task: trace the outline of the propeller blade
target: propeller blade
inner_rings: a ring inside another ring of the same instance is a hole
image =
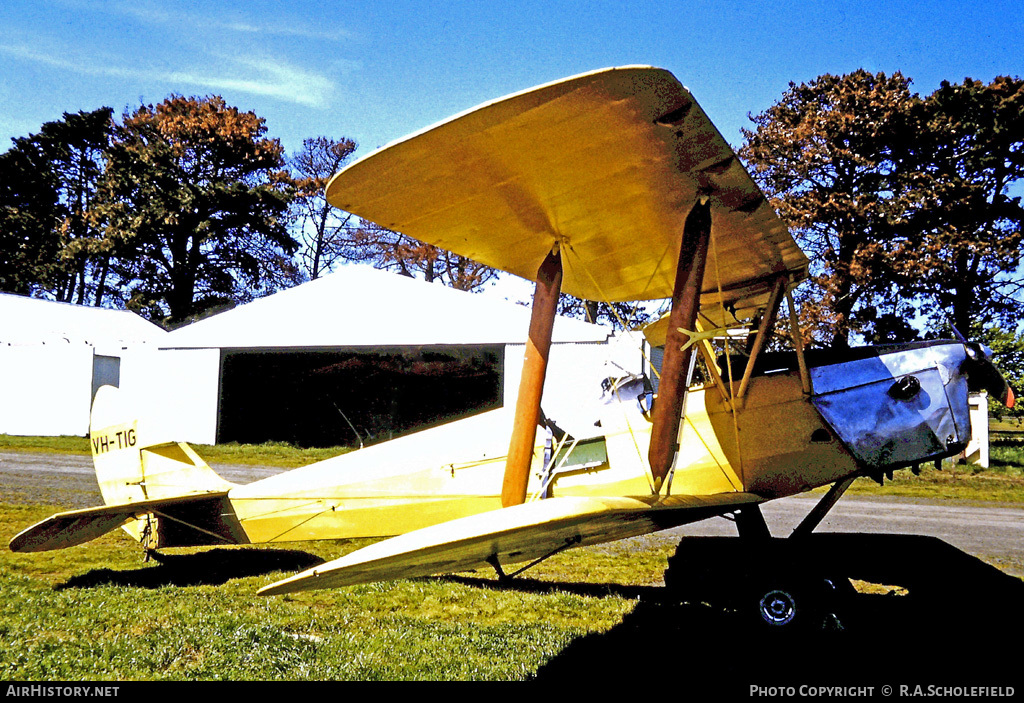
[[[991,360],[992,352],[980,344],[966,344],[970,352],[967,363],[966,373],[970,390],[976,392],[984,390],[1008,408],[1014,407],[1015,401],[1015,395],[1012,388]]]

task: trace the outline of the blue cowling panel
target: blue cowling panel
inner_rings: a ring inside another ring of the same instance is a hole
[[[965,448],[971,436],[967,380],[962,371],[967,352],[962,344],[945,342],[885,353],[849,362],[816,367],[811,370],[814,392],[812,401],[822,416],[859,462],[872,469],[896,468],[956,454]]]

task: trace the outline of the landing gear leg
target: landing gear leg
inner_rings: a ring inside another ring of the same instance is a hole
[[[741,509],[736,516],[736,522],[739,533],[742,540],[751,541],[767,541],[771,539],[771,534],[759,506],[755,504]]]
[[[819,502],[794,530],[790,537],[799,538],[807,536],[816,528],[839,499],[856,478],[856,476],[850,476],[840,481],[836,482]]]
[[[666,588],[673,598],[690,602],[704,602],[736,612],[757,627],[777,632],[804,630],[840,629],[843,600],[852,590],[848,579],[835,577],[819,568],[816,557],[812,552],[813,541],[802,538],[817,524],[846,487],[837,485],[794,534],[798,539],[772,538],[759,506],[747,506],[735,515],[740,538],[683,538],[665,573]]]
[[[487,563],[490,564],[495,571],[499,582],[506,582],[512,579],[506,574],[501,565],[496,554],[494,554],[487,558]]]

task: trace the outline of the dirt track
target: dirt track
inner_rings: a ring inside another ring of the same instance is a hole
[[[87,455],[76,455],[29,452],[0,452],[0,484],[4,501],[42,503],[71,509],[102,505],[102,499],[96,481],[91,457]],[[218,464],[213,467],[225,480],[243,484],[283,472],[276,468]]]

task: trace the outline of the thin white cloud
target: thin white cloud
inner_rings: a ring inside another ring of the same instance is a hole
[[[244,23],[224,23],[217,25],[222,29],[243,33],[267,36],[275,36],[337,42],[353,38],[352,34],[345,30],[324,28],[320,29],[304,25],[279,25]]]
[[[224,19],[220,13],[201,13],[193,2],[176,6],[172,4],[148,2],[144,0],[104,0],[100,2],[91,2],[80,0],[65,0],[64,4],[84,10],[130,18],[141,23],[209,33],[231,32],[268,37],[278,36],[335,42],[353,38],[352,33],[344,29],[327,26],[319,26],[302,18],[288,17],[286,13],[276,13],[271,21],[265,21],[252,17],[240,19]]]
[[[312,107],[327,107],[336,89],[334,82],[323,76],[289,64],[277,59],[225,59],[250,70],[245,71],[248,77],[196,75],[184,72],[174,72],[167,74],[169,80],[179,81],[216,89],[232,89],[275,98]]]
[[[185,69],[161,69],[97,59],[64,58],[65,54],[36,49],[21,43],[2,43],[0,52],[17,59],[47,66],[78,75],[101,76],[141,81],[193,86],[206,90],[220,91],[229,90],[264,96],[311,107],[327,107],[336,89],[334,82],[324,76],[277,59],[241,59],[233,57],[219,57],[220,66],[199,72]]]

